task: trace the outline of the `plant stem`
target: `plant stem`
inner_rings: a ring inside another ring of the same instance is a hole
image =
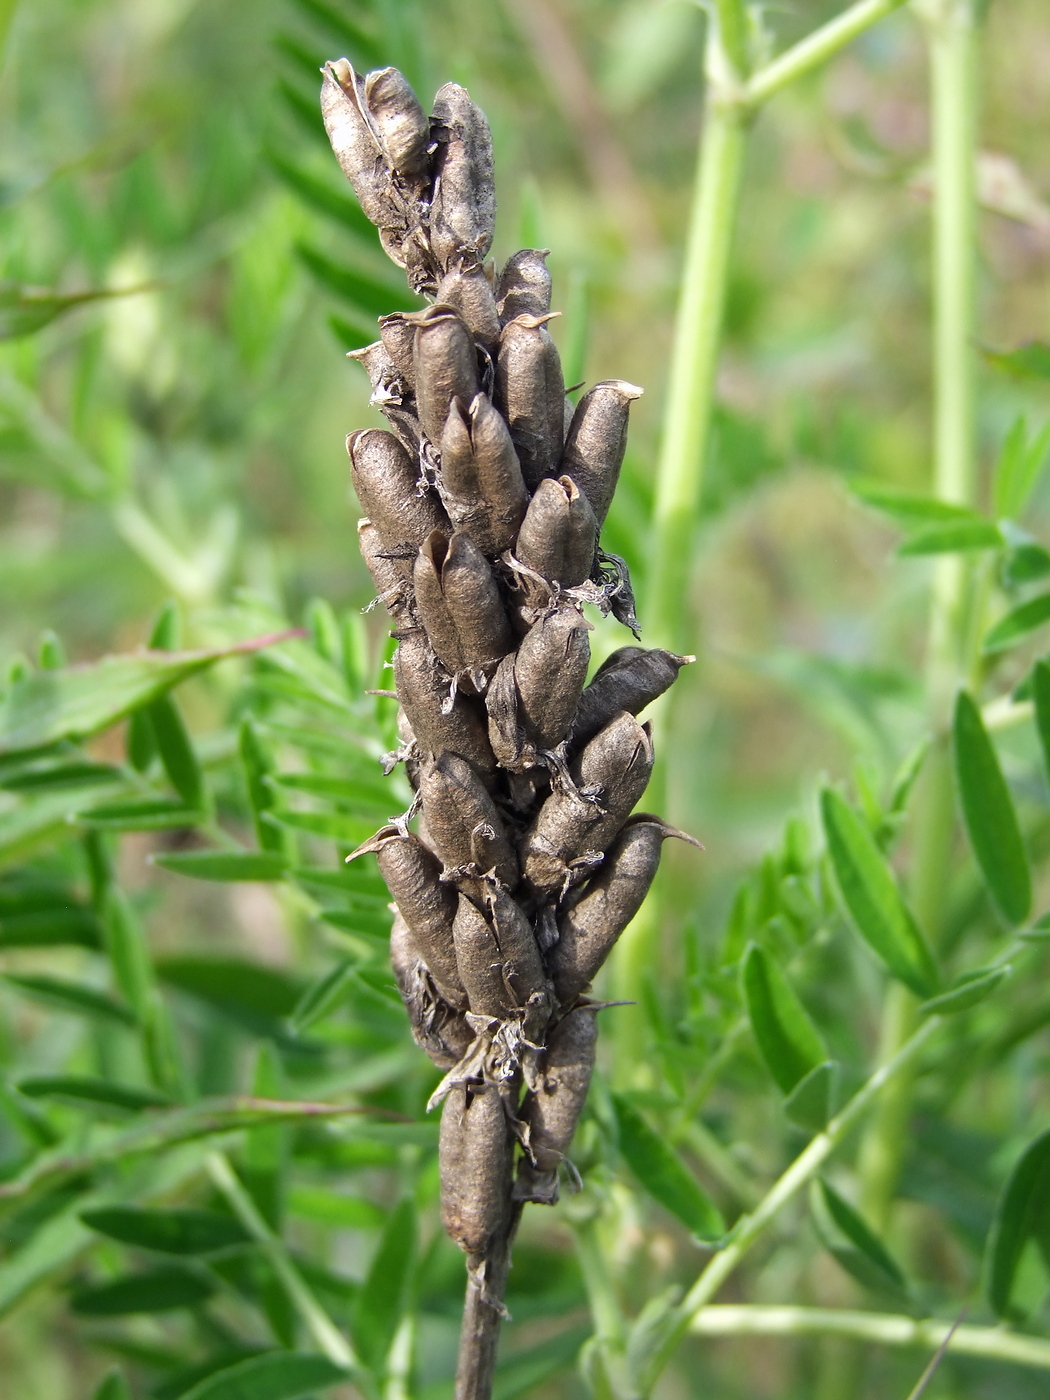
[[[514,1203],[501,1233],[489,1248],[481,1275],[469,1271],[461,1328],[455,1384],[455,1400],[488,1400],[491,1395],[501,1326],[505,1313],[503,1305],[514,1237],[520,1220],[522,1205]]]
[[[798,1306],[710,1305],[698,1312],[690,1324],[690,1333],[709,1337],[739,1335],[785,1336],[828,1335],[852,1338],[881,1346],[939,1348],[952,1327],[950,1323],[928,1319],[920,1320],[905,1316],[838,1309],[811,1308]],[[953,1334],[949,1351],[1050,1370],[1050,1341],[1016,1334],[997,1327],[958,1326]]]
[[[644,1373],[643,1392],[648,1395],[677,1346],[687,1333],[694,1317],[711,1301],[754,1243],[785,1204],[810,1181],[833,1151],[887,1086],[909,1068],[918,1053],[942,1022],[939,1016],[928,1017],[891,1061],[877,1069],[844,1107],[810,1143],[773,1185],[753,1212],[739,1219],[725,1248],[713,1256],[677,1308],[660,1344],[653,1352]]]
[[[359,1364],[350,1346],[309,1290],[289,1256],[282,1242],[275,1236],[234,1172],[227,1157],[222,1152],[211,1152],[206,1159],[207,1171],[241,1223],[265,1253],[274,1272],[320,1351],[334,1364],[351,1372],[360,1372]]]
[[[903,5],[904,0],[857,0],[859,1],[758,70],[748,80],[745,91],[748,104],[755,108],[783,88],[822,64],[875,23]]]

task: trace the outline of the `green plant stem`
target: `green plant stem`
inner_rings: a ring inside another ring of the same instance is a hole
[[[642,1393],[648,1395],[678,1345],[690,1329],[693,1318],[709,1304],[751,1247],[787,1202],[813,1178],[827,1159],[888,1085],[909,1067],[941,1023],[941,1017],[932,1016],[925,1020],[892,1060],[876,1070],[823,1131],[814,1138],[767,1192],[755,1210],[737,1220],[727,1246],[713,1256],[676,1309],[661,1343],[653,1352],[642,1379]]]
[[[233,1170],[227,1157],[222,1152],[211,1152],[206,1159],[207,1169],[215,1185],[226,1199],[234,1213],[265,1254],[289,1300],[295,1308],[318,1348],[330,1361],[350,1372],[360,1372],[360,1365],[349,1344],[311,1293],[289,1256],[283,1244],[271,1230]]]
[[[693,1334],[709,1337],[751,1335],[792,1337],[814,1335],[846,1337],[882,1346],[928,1348],[939,1348],[952,1327],[950,1323],[890,1314],[796,1306],[714,1305],[705,1307],[693,1318],[689,1329]],[[1050,1370],[1050,1342],[998,1328],[974,1326],[958,1326],[951,1340],[949,1351]]]
[[[625,1339],[625,1322],[613,1286],[613,1277],[601,1242],[599,1217],[594,1215],[574,1223],[578,1258],[583,1276],[596,1339],[605,1346],[618,1350],[622,1349]]]
[[[875,23],[903,5],[905,0],[859,0],[859,1],[756,71],[745,84],[746,101],[755,108],[773,95],[822,64]]]

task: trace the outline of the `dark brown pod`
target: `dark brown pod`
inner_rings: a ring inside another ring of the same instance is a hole
[[[381,402],[385,395],[386,387],[396,382],[399,377],[398,370],[383,341],[381,340],[347,353],[347,357],[361,364],[367,374],[373,393],[373,402]]]
[[[480,670],[493,667],[513,646],[514,640],[510,624],[492,568],[482,552],[466,533],[458,530],[451,538],[441,572],[441,583],[448,611],[455,627],[464,667]]]
[[[414,393],[415,377],[413,357],[415,338],[415,326],[403,313],[397,312],[379,318],[381,343],[391,364],[399,377],[410,390]],[[351,352],[359,357],[362,352]]]
[[[439,282],[436,295],[437,302],[454,307],[463,318],[476,341],[481,344],[490,355],[494,356],[498,348],[501,330],[500,319],[490,282],[483,267],[476,265],[468,269],[457,266],[452,267]]]
[[[520,703],[520,712],[527,736],[539,750],[553,750],[566,736],[579,702],[586,676],[590,651],[588,636],[589,625],[575,606],[564,602],[555,610],[542,615],[525,636],[517,651],[514,671]]]
[[[338,162],[352,186],[364,213],[373,224],[382,227],[396,221],[396,213],[388,195],[390,174],[374,132],[360,109],[359,78],[346,58],[324,65],[321,93],[321,109],[325,127]]]
[[[558,1199],[558,1170],[570,1146],[585,1100],[595,1061],[596,1038],[595,1011],[580,1007],[563,1018],[552,1032],[545,1057],[539,1084],[527,1097],[520,1116],[528,1126],[529,1156],[521,1161],[514,1193],[517,1199],[552,1205]]]
[[[621,933],[640,908],[658,869],[662,843],[673,831],[657,819],[643,815],[630,821],[616,839],[605,859],[588,882],[580,898],[558,919],[559,939],[547,956],[556,998],[561,1006],[570,1006],[593,980]]]
[[[353,433],[347,439],[347,450],[350,457],[353,486],[366,516],[372,521],[386,550],[406,549],[410,561],[427,536],[435,529],[450,529],[447,517],[434,491],[428,488],[420,495],[417,465],[393,435],[384,431],[372,429]]]
[[[374,583],[379,599],[394,617],[400,619],[406,615],[409,602],[409,594],[407,581],[409,574],[409,561],[401,558],[392,558],[383,552],[383,545],[378,532],[368,518],[358,521],[358,536],[360,551]]]
[[[524,839],[525,876],[536,889],[549,894],[562,890],[581,879],[601,858],[644,790],[652,768],[653,750],[649,732],[627,713],[620,713],[589,743],[569,770],[574,781],[583,794],[597,792],[597,801],[566,790],[556,790],[548,797]]]
[[[466,412],[460,400],[452,401],[441,439],[441,482],[449,514],[459,529],[465,531],[487,557],[496,557],[513,544],[527,508],[529,497],[506,422],[485,394],[477,394]]]
[[[415,327],[413,360],[419,418],[424,433],[431,443],[439,445],[452,401],[457,398],[471,403],[479,391],[477,356],[473,338],[466,323],[455,309],[438,304],[412,316]]]
[[[428,174],[429,121],[415,93],[402,73],[394,67],[369,72],[364,80],[365,100],[374,130],[390,167],[405,179],[415,184],[423,182]]]
[[[506,418],[527,486],[533,491],[543,478],[556,471],[561,457],[564,439],[564,383],[559,354],[543,322],[550,317],[523,314],[504,324],[496,367],[496,403]]]
[[[466,896],[461,894],[453,925],[455,952],[460,979],[465,988],[472,1014],[502,1021],[513,1004],[505,984],[503,962],[500,946],[490,921]]]
[[[590,504],[569,477],[543,479],[532,497],[514,547],[514,554],[518,561],[548,580],[564,587],[577,587],[589,577],[594,562],[597,543],[597,526]]]
[[[625,451],[630,404],[643,394],[641,389],[623,380],[606,380],[598,383],[580,399],[569,427],[559,470],[571,477],[591,503],[599,528],[605,520],[616,486]]]
[[[420,792],[429,834],[448,872],[473,865],[480,876],[492,871],[497,879],[510,889],[517,883],[518,862],[501,818],[481,779],[468,762],[453,753],[445,752],[436,757],[422,772]]]
[[[510,1218],[513,1140],[500,1095],[493,1085],[478,1090],[453,1087],[444,1103],[441,1122],[439,1157],[443,1224],[448,1234],[465,1253],[480,1262],[506,1228]]]
[[[431,247],[443,271],[457,263],[466,267],[484,261],[493,239],[496,209],[491,133],[485,116],[461,86],[449,82],[436,93],[431,121],[431,136],[436,145],[433,161],[435,176],[430,215]]]
[[[398,913],[394,920],[391,933],[391,963],[397,985],[408,1014],[414,1040],[440,1069],[449,1070],[460,1060],[470,1046],[473,1034],[462,1012],[455,1010],[435,993],[432,976],[406,923]]]
[[[467,1008],[466,994],[458,974],[452,927],[457,905],[456,892],[439,878],[443,868],[438,860],[416,836],[391,832],[390,839],[382,840],[375,851],[379,868],[402,917],[406,923],[442,997],[451,1005],[461,1010]]]
[[[413,567],[413,583],[419,617],[435,653],[451,676],[463,669],[464,663],[455,624],[450,614],[442,583],[442,572],[446,559],[449,542],[448,537],[440,531],[434,531],[422,545]]]
[[[553,1005],[553,994],[530,922],[515,899],[507,891],[496,889],[487,899],[490,917],[500,954],[505,995],[505,1012],[521,1009],[525,1037],[532,1041],[542,1033]]]
[[[515,674],[516,656],[511,653],[501,661],[486,691],[485,700],[488,722],[489,741],[499,765],[513,772],[533,762],[532,756],[526,759],[523,752],[525,737],[521,721],[520,702]]]
[[[572,741],[578,747],[591,739],[621,710],[635,715],[666,691],[675,680],[681,668],[693,660],[661,649],[647,649],[629,646],[612,653],[599,669],[581,695],[572,728]]]
[[[481,772],[491,772],[496,765],[487,736],[487,720],[483,709],[477,702],[459,693],[449,705],[449,679],[439,671],[437,662],[423,631],[410,631],[403,637],[394,658],[394,666],[397,692],[419,746],[424,753],[439,754],[447,751],[461,756]]]
[[[496,299],[500,316],[505,324],[524,314],[539,317],[550,313],[552,286],[551,274],[545,263],[550,250],[524,249],[512,255],[500,272],[496,288]]]

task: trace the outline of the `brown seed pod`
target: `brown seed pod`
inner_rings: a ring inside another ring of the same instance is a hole
[[[436,295],[437,302],[454,307],[466,323],[476,341],[481,344],[490,355],[494,356],[499,344],[501,325],[491,285],[483,267],[476,265],[468,269],[457,266],[452,267],[439,282]]]
[[[463,1011],[467,1006],[466,995],[458,973],[452,930],[457,904],[456,892],[440,879],[442,868],[437,858],[412,833],[405,836],[391,829],[389,839],[377,839],[376,855],[379,868],[402,917],[407,925],[441,996],[452,1006]]]
[[[383,387],[399,380],[399,371],[382,340],[347,353],[347,357],[361,364],[367,375],[374,395],[377,390],[382,394]]]
[[[492,667],[513,647],[514,637],[492,568],[482,552],[466,533],[458,530],[451,538],[441,572],[441,582],[446,603],[457,633],[464,667],[480,670]]]
[[[486,691],[485,702],[488,719],[488,735],[490,744],[500,767],[515,772],[535,761],[533,757],[524,755],[525,734],[521,723],[520,700],[515,674],[516,656],[511,653],[501,661]]]
[[[448,871],[474,865],[480,876],[492,870],[496,879],[511,889],[518,880],[518,862],[501,817],[478,774],[469,763],[453,753],[443,752],[427,764],[421,776],[420,793],[429,835]]]
[[[551,1033],[539,1085],[527,1096],[521,1115],[529,1130],[529,1156],[520,1162],[514,1194],[517,1199],[553,1205],[558,1197],[558,1170],[570,1146],[586,1096],[595,1060],[596,1038],[595,1011],[589,1008],[578,1008],[563,1018]]]
[[[452,1068],[469,1048],[473,1034],[463,1014],[435,994],[434,980],[404,919],[398,913],[394,920],[391,933],[391,962],[396,981],[408,1014],[414,1039],[438,1067],[447,1070]]]
[[[578,900],[558,918],[559,939],[548,955],[548,964],[557,1000],[563,1006],[570,1006],[592,981],[622,932],[639,909],[657,872],[663,842],[673,831],[656,818],[643,814],[626,824]]]
[[[458,398],[470,404],[479,391],[477,356],[472,335],[466,323],[454,308],[438,304],[405,318],[414,321],[415,335],[413,359],[418,411],[423,432],[432,444],[439,445],[452,400]]]
[[[435,175],[430,215],[430,239],[434,255],[443,271],[457,263],[467,267],[485,260],[493,239],[496,209],[491,135],[487,120],[463,87],[449,82],[436,93],[431,121],[431,138],[437,144],[433,160]]]
[[[416,465],[401,445],[390,433],[373,429],[353,433],[347,439],[353,485],[364,512],[379,533],[384,549],[392,551],[406,549],[410,560],[433,529],[449,529],[448,519],[435,493],[429,487],[420,495]]]
[[[470,1010],[474,1015],[502,1020],[513,1003],[505,984],[503,958],[498,940],[490,922],[471,900],[461,893],[453,925],[454,944],[459,978],[466,989]]]
[[[501,334],[499,353],[496,365],[496,403],[507,420],[526,484],[533,491],[546,476],[556,471],[563,450],[565,389],[559,354],[544,324],[549,317],[523,314],[506,323]]]
[[[535,1040],[543,1031],[553,1006],[553,993],[530,922],[515,899],[504,890],[496,889],[486,899],[501,958],[505,1012],[517,1008],[523,1011],[523,1031],[527,1040]]]
[[[424,753],[439,754],[448,751],[469,761],[478,771],[488,773],[494,769],[495,761],[487,736],[487,724],[484,711],[477,702],[459,693],[449,705],[449,680],[439,672],[437,661],[423,631],[410,631],[403,636],[394,658],[395,681],[398,695],[420,748]]]
[[[487,557],[496,557],[513,544],[527,508],[529,497],[506,422],[485,394],[477,394],[466,412],[461,401],[453,400],[441,438],[441,483],[449,514],[459,529],[465,531]]]
[[[612,653],[598,670],[581,696],[572,727],[572,742],[579,747],[593,737],[621,710],[636,714],[666,691],[675,680],[681,668],[693,660],[661,649],[647,649],[629,646]]]
[[[390,173],[375,135],[361,110],[359,87],[361,80],[347,60],[343,58],[324,66],[321,93],[322,116],[334,152],[344,173],[350,182],[366,217],[379,227],[392,226],[397,223],[397,214],[389,196]]]
[[[446,559],[449,542],[448,537],[440,531],[434,531],[422,545],[413,567],[413,583],[419,616],[433,650],[451,676],[463,669],[464,664],[455,625],[450,614],[442,583],[442,570]]]
[[[532,497],[514,547],[514,555],[520,562],[546,579],[566,587],[577,587],[588,578],[594,562],[597,543],[597,527],[591,505],[568,476],[543,479]]]
[[[580,399],[569,427],[560,466],[561,471],[571,476],[591,503],[599,528],[605,520],[616,486],[625,451],[630,403],[642,396],[642,389],[622,380],[607,380],[598,383]]]
[[[357,528],[360,550],[374,583],[379,599],[394,617],[400,619],[406,615],[409,604],[409,594],[407,584],[409,561],[405,559],[391,558],[383,552],[383,545],[378,532],[368,518],[359,520]]]
[[[585,874],[600,859],[646,787],[652,766],[653,750],[649,732],[626,712],[617,715],[586,747],[569,769],[574,782],[583,793],[598,791],[597,800],[559,789],[549,795],[523,841],[525,876],[536,889],[548,894],[563,890]]]
[[[402,73],[394,67],[369,72],[364,81],[364,95],[373,128],[389,165],[399,175],[414,184],[425,184],[428,171],[429,122],[415,93]]]
[[[395,312],[379,318],[381,343],[397,375],[410,391],[414,393],[415,377],[413,357],[415,338],[415,325],[407,318],[405,313]],[[364,352],[351,352],[356,358]]]
[[[479,1090],[454,1087],[443,1104],[439,1150],[443,1224],[448,1234],[465,1253],[481,1261],[507,1226],[512,1208],[510,1197],[513,1154],[513,1140],[500,1095],[492,1085]]]
[[[525,636],[517,650],[514,671],[520,703],[520,713],[529,739],[541,750],[552,750],[566,737],[582,691],[589,661],[588,624],[572,603],[562,603],[557,609],[542,615]]]
[[[524,314],[540,318],[550,312],[552,285],[551,274],[545,263],[550,250],[524,249],[512,255],[500,272],[496,288],[496,298],[500,316],[505,324]]]

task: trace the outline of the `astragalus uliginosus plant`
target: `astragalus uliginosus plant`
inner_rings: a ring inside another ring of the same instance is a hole
[[[443,1223],[467,1257],[468,1281],[457,1380],[461,1400],[489,1394],[511,1244],[525,1202],[552,1203],[594,1065],[597,1003],[587,996],[593,978],[646,895],[670,829],[657,816],[633,813],[654,764],[650,732],[634,716],[673,683],[684,658],[631,645],[614,653],[585,687],[590,651],[583,604],[591,603],[637,630],[626,567],[598,544],[624,454],[629,407],[641,391],[623,380],[598,383],[573,408],[550,334],[551,284],[543,250],[522,249],[498,271],[486,263],[496,218],[491,143],[487,120],[460,85],[441,88],[429,119],[403,75],[392,67],[360,76],[345,59],[327,64],[320,100],[333,149],[387,252],[432,304],[423,312],[382,317],[380,341],[358,352],[392,430],[354,432],[347,441],[354,486],[367,515],[358,526],[363,555],[396,628],[395,671],[402,745],[392,759],[405,761],[416,796],[411,811],[354,853],[374,852],[398,909],[391,956],[416,1039],[445,1074],[431,1102],[443,1103],[440,1154]],[[407,824],[418,810],[419,835]]]

